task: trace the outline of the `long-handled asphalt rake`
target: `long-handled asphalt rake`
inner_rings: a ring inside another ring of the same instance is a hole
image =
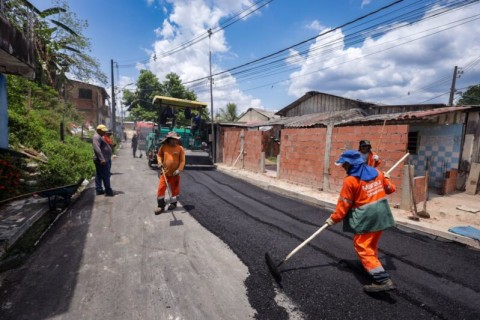
[[[167,192],[169,197],[168,201],[165,201],[165,204],[168,205],[171,203],[173,196],[173,194],[164,169],[165,168],[161,167],[161,170],[164,177],[167,188]],[[177,219],[172,208],[171,213],[172,215],[174,220],[172,221],[170,221],[170,226],[178,226],[183,225],[183,221]]]
[[[328,227],[328,223],[326,223],[307,239],[288,254],[279,264],[275,264],[273,260],[270,256],[268,252],[265,253],[265,257],[266,263],[272,275],[277,282],[281,282],[282,278],[281,274],[278,268],[289,259],[297,252],[301,249],[319,234],[326,228]]]
[[[325,229],[329,226],[326,222],[322,227],[321,227],[313,234],[307,239],[288,254],[279,264],[275,264],[275,263],[267,251],[265,254],[265,260],[269,270],[272,275],[277,282],[280,283],[282,279],[281,273],[278,268],[295,254],[313,239],[321,233]],[[403,157],[394,164],[385,174],[388,175],[401,163],[410,155],[407,152]]]

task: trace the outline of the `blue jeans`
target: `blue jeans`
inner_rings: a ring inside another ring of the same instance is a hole
[[[95,178],[95,184],[96,192],[102,192],[104,186],[105,190],[105,194],[109,194],[113,193],[110,183],[110,178],[111,174],[110,170],[111,162],[107,160],[106,164],[102,165],[101,165],[99,161],[94,161],[96,171]],[[103,186],[102,185],[103,182]]]

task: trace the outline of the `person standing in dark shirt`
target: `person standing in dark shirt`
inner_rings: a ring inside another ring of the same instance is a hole
[[[136,158],[136,152],[138,144],[138,138],[136,133],[134,133],[132,138],[131,145],[133,153],[133,157]]]
[[[93,159],[95,166],[96,171],[95,178],[95,182],[96,194],[99,195],[105,194],[105,196],[111,197],[115,195],[114,194],[110,184],[110,177],[111,175],[109,163],[110,163],[112,155],[112,149],[108,143],[102,137],[107,134],[108,128],[104,125],[98,125],[96,129],[97,133],[93,137],[92,141],[93,149]]]

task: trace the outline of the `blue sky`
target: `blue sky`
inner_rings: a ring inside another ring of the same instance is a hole
[[[211,103],[208,80],[194,81],[209,76],[209,50],[212,49],[212,72],[223,74],[214,77],[213,97],[215,110],[231,102],[236,103],[240,113],[250,107],[279,110],[309,91],[319,91],[361,100],[387,104],[447,103],[455,65],[464,69],[455,88],[464,92],[468,86],[480,83],[480,38],[479,3],[449,11],[444,6],[460,2],[453,0],[426,1],[406,0],[393,4],[395,0],[272,0],[123,0],[70,0],[69,5],[79,18],[90,22],[84,33],[92,42],[92,54],[101,64],[102,70],[110,77],[110,58],[120,65],[115,71],[115,83],[119,88],[136,81],[140,69],[150,69],[163,81],[166,73],[175,72],[196,93],[200,101]],[[253,2],[266,5],[211,36],[211,43],[205,35],[208,29],[216,30],[237,14],[252,6]],[[166,57],[161,54],[201,35],[206,39]],[[53,6],[49,0],[30,1],[41,10]],[[283,53],[262,61],[263,67],[253,61],[280,51]],[[403,19],[401,13],[410,14],[415,8],[419,15],[414,18]],[[302,45],[286,49],[307,39],[313,39]],[[224,72],[248,63],[249,72],[244,67]],[[373,14],[377,10],[389,4],[393,6]],[[354,22],[354,20],[370,13],[370,17]],[[349,22],[353,22],[342,28],[337,28]]]

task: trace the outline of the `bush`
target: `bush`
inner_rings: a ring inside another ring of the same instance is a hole
[[[44,164],[40,164],[38,169],[40,173],[37,181],[39,185],[35,186],[35,189],[47,188],[76,183],[81,178],[91,178],[94,174],[94,167],[92,159],[92,144],[80,140],[80,137],[72,137],[66,129],[65,142],[60,142],[60,125],[63,119],[65,124],[83,122],[81,115],[77,113],[73,106],[64,102],[52,88],[34,83],[20,77],[8,76],[7,89],[9,105],[8,109],[9,121],[9,145],[14,150],[24,146],[45,154],[49,161]],[[2,163],[3,172],[8,168]],[[15,190],[21,193],[20,187]]]
[[[40,166],[41,177],[40,184],[46,187],[54,187],[68,184],[72,184],[76,182],[81,178],[91,178],[94,174],[95,170],[92,158],[92,148],[91,144],[84,142],[77,138],[71,137],[66,137],[65,143],[55,140],[44,141],[42,150],[48,158],[48,162]]]

